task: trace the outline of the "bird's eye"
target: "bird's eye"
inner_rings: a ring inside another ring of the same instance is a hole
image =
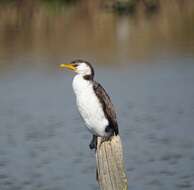
[[[73,63],[73,66],[76,67],[79,65],[77,63]]]

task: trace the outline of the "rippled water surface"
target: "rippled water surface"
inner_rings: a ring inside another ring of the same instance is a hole
[[[28,0],[28,4],[0,4],[0,160],[0,190],[61,190],[67,189],[71,190],[80,189],[89,190],[98,188],[95,178],[95,154],[89,150],[88,146],[91,136],[85,128],[76,108],[74,96],[71,85],[73,73],[59,70],[58,64],[80,57],[92,62],[96,72],[96,78],[108,91],[117,110],[119,126],[124,148],[124,155],[129,184],[129,189],[166,190],[185,189],[192,190],[194,186],[194,53],[193,3],[187,7],[177,7],[171,11],[169,7],[149,17],[135,16],[121,16],[95,8],[96,5],[88,3],[75,6],[71,5],[55,6],[48,4],[38,4]]]

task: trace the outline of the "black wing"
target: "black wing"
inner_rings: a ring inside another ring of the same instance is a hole
[[[98,83],[95,81],[93,81],[94,89],[95,92],[101,104],[102,104],[103,110],[107,119],[108,119],[110,127],[112,127],[115,133],[116,136],[119,133],[118,128],[117,120],[116,117],[116,113],[114,109],[114,107],[111,101],[109,96],[106,92],[104,88]]]

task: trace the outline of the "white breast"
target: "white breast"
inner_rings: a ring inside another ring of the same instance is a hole
[[[73,88],[76,96],[78,109],[86,125],[90,131],[91,132],[96,135],[99,136],[106,136],[105,129],[105,128],[108,124],[108,121],[105,116],[101,105],[93,89],[93,86],[91,81],[85,80],[81,75],[77,75],[74,77],[73,84]]]

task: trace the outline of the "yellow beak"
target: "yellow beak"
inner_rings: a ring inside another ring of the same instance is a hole
[[[76,69],[76,67],[72,64],[60,64],[60,68],[67,68],[67,69],[75,71]]]

